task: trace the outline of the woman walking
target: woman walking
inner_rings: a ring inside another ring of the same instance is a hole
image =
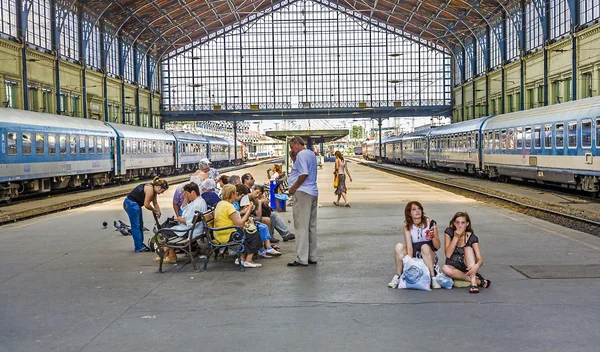
[[[348,177],[351,183],[352,182],[352,178],[350,173],[346,162],[343,157],[342,153],[340,151],[336,151],[335,154],[336,157],[334,174],[338,179],[338,184],[334,194],[338,195],[337,196],[337,201],[333,201],[334,205],[339,206],[340,198],[343,197],[345,203],[344,206],[347,207],[351,207],[346,195],[347,189],[345,184],[346,174]]]
[[[134,243],[134,252],[148,252],[151,250],[144,244],[143,231],[143,227],[142,206],[151,211],[160,219],[161,213],[157,200],[157,195],[164,193],[169,187],[167,181],[156,176],[151,184],[141,184],[135,187],[128,195],[124,201],[123,206],[128,215],[130,222],[132,236]]]

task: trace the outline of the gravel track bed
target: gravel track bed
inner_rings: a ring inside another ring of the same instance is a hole
[[[576,209],[572,209],[567,206],[547,203],[504,192],[499,192],[495,190],[485,189],[444,179],[437,179],[422,175],[411,174],[403,170],[401,171],[376,164],[362,163],[365,165],[399,176],[416,181],[472,199],[508,209],[572,229],[600,237],[600,226],[562,216],[531,208],[535,207],[544,209],[597,222],[600,222],[600,214],[592,212],[587,212]],[[517,205],[509,201],[503,200],[480,194],[474,192],[480,192],[518,202],[526,206]],[[472,192],[461,188],[468,188],[473,190]],[[449,185],[439,183],[441,182]]]

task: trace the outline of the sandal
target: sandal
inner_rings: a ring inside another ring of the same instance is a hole
[[[339,206],[339,203],[338,203],[334,201],[333,204],[337,206]]]
[[[474,294],[480,293],[479,292],[479,288],[477,286],[473,285],[471,285],[469,289],[469,293]]]
[[[271,247],[276,250],[279,251],[280,251],[280,247],[276,245],[273,245],[272,243]]]
[[[489,288],[491,285],[491,281],[484,278],[481,274],[477,273],[476,276],[479,280],[479,282],[478,287],[487,288]]]
[[[343,206],[351,208],[350,203],[347,203]]]

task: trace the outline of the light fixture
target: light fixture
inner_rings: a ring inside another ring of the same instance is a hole
[[[394,84],[402,82],[403,81],[396,79],[392,79],[394,80],[389,80],[388,83],[392,83]]]
[[[201,87],[204,86],[200,83],[197,83],[188,85],[189,87],[198,88],[196,87]]]
[[[392,53],[390,54],[387,55],[391,57],[396,57],[401,56],[404,54],[402,53]]]

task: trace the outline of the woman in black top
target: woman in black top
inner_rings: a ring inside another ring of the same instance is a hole
[[[156,176],[151,184],[141,184],[135,187],[128,195],[124,201],[123,206],[128,215],[131,226],[131,231],[134,243],[134,252],[147,252],[151,250],[144,244],[143,231],[143,219],[141,210],[142,206],[151,211],[160,217],[161,213],[157,200],[157,195],[163,193],[168,189],[168,185],[167,181]]]
[[[483,259],[480,249],[478,238],[472,230],[469,215],[464,212],[457,212],[449,223],[449,227],[445,231],[445,239],[444,246],[445,248],[446,262],[442,269],[443,273],[452,278],[471,282],[470,293],[479,293],[479,287],[488,288],[492,283],[477,272],[483,263]]]

